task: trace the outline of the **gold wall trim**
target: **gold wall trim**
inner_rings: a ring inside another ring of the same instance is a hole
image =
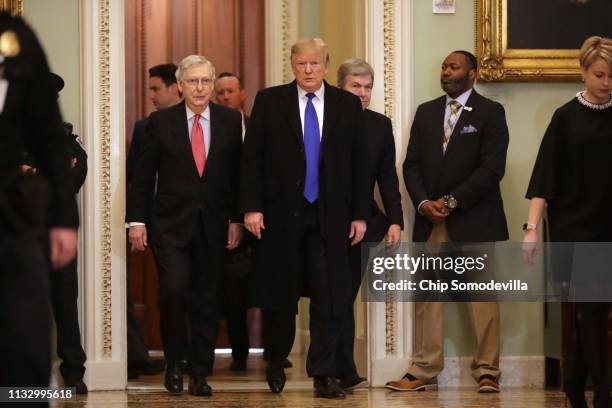
[[[291,23],[291,5],[290,0],[283,0],[282,5],[282,12],[281,16],[282,24],[282,65],[283,69],[282,73],[283,79],[283,83],[287,83],[292,81],[293,75],[291,70],[290,51],[292,44],[292,38],[291,34],[292,30]]]
[[[100,131],[100,148],[101,156],[100,175],[101,195],[102,199],[101,222],[102,227],[100,248],[101,252],[102,290],[102,315],[103,357],[111,357],[112,349],[112,323],[111,252],[111,192],[110,185],[111,181],[110,164],[111,151],[110,146],[111,141],[110,128],[110,57],[109,0],[100,0],[99,7],[99,43],[100,47],[99,62],[100,69],[99,74]]]
[[[394,128],[395,120],[395,47],[395,0],[384,0],[383,11],[384,55],[384,107],[385,115],[390,118]],[[386,355],[396,354],[396,340],[395,335],[396,329],[395,325],[396,317],[396,306],[395,297],[392,291],[387,291],[385,302],[385,333]]]
[[[0,0],[0,10],[9,10],[12,15],[16,15],[21,16],[23,15],[23,4],[22,0]]]
[[[560,81],[578,81],[580,77],[578,58],[578,50],[544,49],[508,49],[507,44],[508,38],[507,5],[508,0],[475,0],[475,14],[476,30],[475,47],[479,64],[479,79],[486,81],[529,82]]]

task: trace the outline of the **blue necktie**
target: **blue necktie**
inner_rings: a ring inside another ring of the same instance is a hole
[[[306,157],[306,177],[304,189],[304,197],[311,203],[317,200],[319,193],[318,177],[319,167],[320,135],[320,129],[317,114],[313,104],[312,99],[316,95],[313,93],[306,93],[308,99],[305,110],[304,119],[304,142]]]

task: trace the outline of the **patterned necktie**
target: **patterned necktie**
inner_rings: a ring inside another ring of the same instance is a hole
[[[319,123],[316,111],[313,104],[312,99],[316,95],[313,93],[306,94],[308,99],[305,110],[304,119],[304,142],[306,157],[306,179],[304,189],[304,197],[311,203],[317,200],[319,193],[318,179],[319,165],[320,137],[320,132]]]
[[[191,141],[192,147],[192,151],[198,172],[201,178],[205,167],[206,161],[206,157],[204,137],[203,130],[199,121],[201,114],[195,114],[192,128]]]
[[[444,131],[443,152],[445,153],[448,144],[458,117],[458,112],[461,105],[458,101],[453,100],[449,102],[450,114],[448,119],[444,125]]]

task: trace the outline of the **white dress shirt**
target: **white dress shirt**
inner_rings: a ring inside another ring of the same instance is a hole
[[[320,134],[320,138],[322,138],[323,117],[324,113],[324,98],[325,86],[323,83],[318,90],[313,92],[316,96],[311,99],[313,104],[317,115],[319,127]],[[298,84],[297,88],[298,92],[298,98],[300,114],[301,121],[302,127],[302,135],[304,135],[304,119],[306,106],[309,98],[305,95],[310,92],[303,90]]]

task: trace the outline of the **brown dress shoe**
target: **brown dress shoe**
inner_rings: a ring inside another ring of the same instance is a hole
[[[498,381],[493,377],[488,375],[484,375],[480,377],[478,387],[478,393],[500,393],[500,387]]]
[[[406,375],[401,379],[397,381],[391,381],[386,384],[385,387],[392,390],[397,391],[418,391],[437,390],[438,387],[437,382],[435,379],[429,382]]]

